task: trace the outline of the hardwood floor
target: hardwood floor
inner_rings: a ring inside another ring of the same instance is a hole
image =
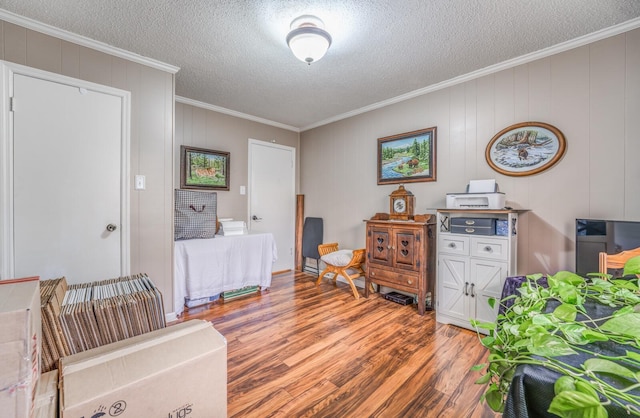
[[[216,329],[227,338],[228,346],[228,417],[490,417],[497,416],[484,404],[478,404],[483,387],[473,383],[481,375],[468,369],[486,358],[486,353],[474,332],[435,322],[435,312],[429,311],[422,317],[418,315],[415,306],[401,306],[376,295],[355,300],[347,284],[326,281],[316,288],[314,275],[290,272],[274,276],[271,288],[264,292],[225,302],[220,300],[203,307],[189,309],[180,320],[197,318],[211,321]]]

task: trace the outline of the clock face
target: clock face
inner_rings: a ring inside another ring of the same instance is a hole
[[[393,207],[395,212],[397,213],[401,213],[405,212],[406,208],[406,201],[403,199],[395,199],[393,203]]]

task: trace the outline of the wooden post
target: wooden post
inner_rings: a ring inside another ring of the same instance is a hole
[[[296,206],[295,249],[295,271],[302,271],[303,266],[302,247],[302,243],[304,220],[304,195],[298,194],[300,195],[296,195]]]

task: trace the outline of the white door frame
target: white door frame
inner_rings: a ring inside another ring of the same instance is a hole
[[[0,280],[12,278],[15,270],[14,261],[14,255],[13,170],[13,123],[11,98],[13,97],[13,77],[17,74],[111,95],[121,98],[122,102],[121,163],[122,170],[121,177],[121,275],[129,275],[130,267],[130,165],[129,157],[130,141],[130,122],[131,96],[130,92],[25,66],[0,60],[0,70],[2,74],[0,109],[0,267]]]
[[[252,174],[252,151],[253,145],[264,146],[289,151],[292,153],[293,162],[292,173],[293,178],[291,193],[293,206],[295,207],[296,197],[296,148],[290,146],[278,144],[274,142],[270,142],[248,138],[248,180],[251,184]],[[251,225],[252,208],[251,203],[251,199],[252,187],[249,187],[247,203],[247,224]],[[292,239],[291,245],[295,252],[295,226],[294,228],[294,232]],[[291,270],[295,270],[295,254],[291,266]],[[285,250],[277,248],[279,253]]]

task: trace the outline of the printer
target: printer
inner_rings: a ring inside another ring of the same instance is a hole
[[[466,188],[466,192],[462,193],[447,193],[446,198],[446,209],[489,209],[496,210],[505,208],[505,194],[499,191],[497,183],[493,180],[471,180]]]

